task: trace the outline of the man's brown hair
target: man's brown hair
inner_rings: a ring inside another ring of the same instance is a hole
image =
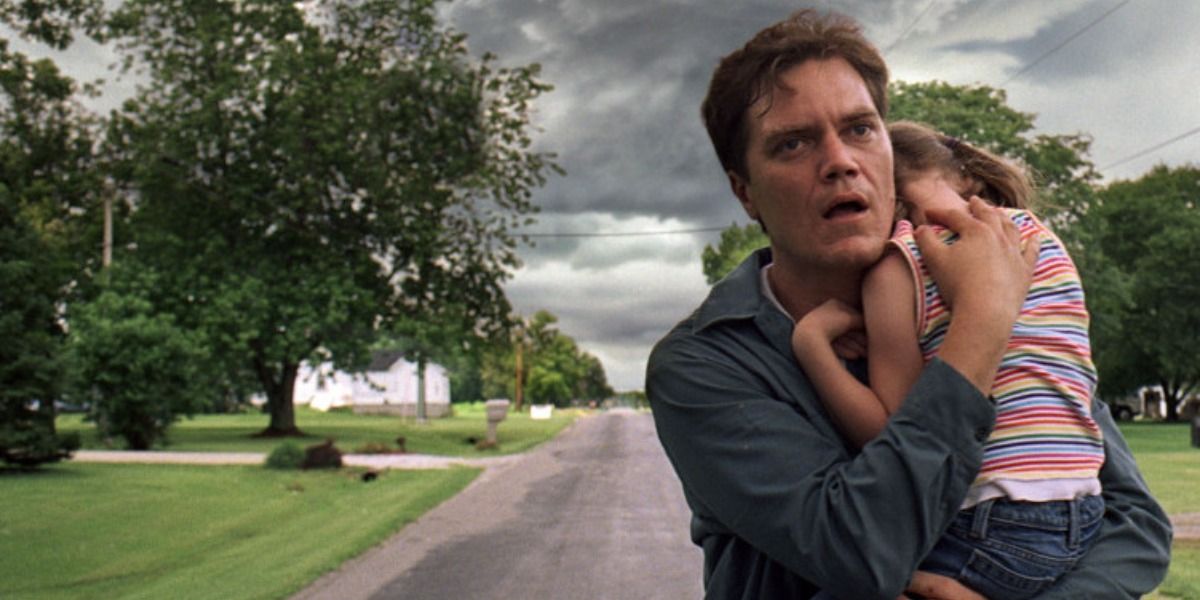
[[[882,57],[874,46],[864,38],[859,23],[848,17],[835,13],[822,13],[806,8],[759,32],[742,48],[723,58],[714,72],[701,111],[706,128],[723,168],[748,179],[745,156],[748,142],[747,111],[764,96],[768,101],[783,72],[808,60],[838,58],[846,60],[861,76],[881,118],[886,118],[888,72]]]

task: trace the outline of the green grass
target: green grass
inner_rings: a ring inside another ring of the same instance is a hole
[[[320,442],[331,437],[342,452],[353,452],[371,442],[394,447],[397,436],[405,436],[408,452],[453,456],[473,456],[522,452],[551,438],[583,413],[578,410],[555,410],[550,420],[531,420],[528,413],[511,413],[498,427],[498,448],[483,453],[475,449],[467,438],[483,439],[486,435],[487,425],[483,404],[454,405],[456,415],[442,419],[431,419],[425,424],[392,416],[355,415],[347,412],[320,412],[297,406],[296,424],[307,436],[297,440],[303,445]],[[159,449],[179,451],[269,452],[281,442],[277,439],[253,437],[268,425],[268,416],[258,412],[232,415],[202,415],[178,421],[168,431],[168,444]],[[85,449],[101,449],[106,447],[97,434],[94,424],[83,421],[83,416],[75,414],[61,416],[56,423],[60,432],[79,431]],[[123,440],[116,438],[116,448],[123,448]]]
[[[1166,580],[1150,598],[1180,598],[1192,600],[1200,599],[1200,540],[1176,540],[1173,545],[1172,563]]]
[[[1122,424],[1121,429],[1152,492],[1168,513],[1200,512],[1200,449],[1191,447],[1189,425],[1185,423],[1134,422]],[[1173,543],[1171,566],[1166,580],[1150,598],[1171,598],[1200,599],[1200,540],[1177,540]]]
[[[1189,424],[1183,423],[1135,422],[1122,424],[1121,429],[1152,492],[1168,513],[1200,512],[1200,448],[1191,448]]]
[[[68,463],[43,468],[38,474],[0,473],[4,502],[0,521],[0,599],[148,598],[281,598],[297,591],[320,575],[370,547],[466,486],[479,470],[462,468],[433,471],[388,471],[371,483],[360,482],[355,471],[274,471],[256,467],[106,465]]]

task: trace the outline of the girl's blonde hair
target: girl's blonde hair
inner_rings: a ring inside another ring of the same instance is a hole
[[[898,121],[888,125],[894,156],[894,172],[898,190],[901,182],[933,170],[949,174],[958,173],[970,184],[963,197],[977,195],[997,206],[1024,209],[1029,209],[1034,200],[1035,193],[1031,180],[1024,170],[995,154],[939,132],[925,125],[908,121]]]

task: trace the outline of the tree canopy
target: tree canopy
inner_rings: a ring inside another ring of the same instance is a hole
[[[137,207],[131,222],[136,249],[128,258],[154,269],[163,279],[156,306],[175,315],[180,326],[201,330],[214,355],[252,371],[267,395],[271,418],[266,434],[295,433],[292,392],[296,369],[302,360],[330,360],[350,368],[365,364],[371,339],[389,322],[418,320],[451,311],[465,334],[481,337],[502,335],[510,310],[500,284],[519,263],[510,229],[535,212],[530,193],[556,168],[550,156],[530,150],[529,103],[550,87],[538,80],[538,65],[498,69],[494,57],[470,58],[463,35],[438,25],[432,1],[332,0],[298,3],[263,0],[129,0],[110,17],[110,35],[124,52],[127,68],[144,70],[149,80],[110,125],[116,175]]]
[[[1094,342],[1097,363],[1101,366],[1101,390],[1109,395],[1124,394],[1144,385],[1159,385],[1163,389],[1169,421],[1177,418],[1177,406],[1200,385],[1200,360],[1195,359],[1200,343],[1200,312],[1196,300],[1200,295],[1200,217],[1200,166],[1170,168],[1160,165],[1136,180],[1115,182],[1099,192],[1098,199],[1077,225],[1088,241],[1102,252],[1108,277],[1120,283],[1095,290],[1089,288],[1089,305],[1106,330],[1092,332],[1102,338]],[[1107,304],[1093,306],[1094,297]]]
[[[62,396],[62,307],[73,283],[79,281],[85,262],[81,253],[91,238],[82,216],[88,213],[98,180],[93,158],[94,120],[77,104],[78,87],[47,59],[34,60],[9,49],[8,41],[0,38],[0,339],[5,340],[0,349],[0,460],[24,466],[63,459],[78,445],[78,438],[58,436],[54,427],[55,403]],[[86,2],[25,2],[18,6],[0,2],[0,20],[31,38],[61,47],[70,41],[72,9]]]
[[[890,121],[908,120],[926,124],[946,134],[990,150],[1017,162],[1030,169],[1038,186],[1040,197],[1039,213],[1051,220],[1068,222],[1089,203],[1093,187],[1098,177],[1089,158],[1091,138],[1082,134],[1034,134],[1036,116],[1009,107],[1004,90],[981,85],[954,85],[943,82],[901,82],[889,85]],[[703,271],[710,285],[722,278],[755,249],[769,245],[769,241],[756,224],[739,227],[735,225],[723,231],[719,245],[706,247],[703,252]]]
[[[1089,158],[1090,138],[1083,134],[1050,135],[1035,132],[1035,115],[1008,107],[1005,91],[985,86],[957,86],[942,82],[896,83],[890,87],[891,119],[923,122],[949,135],[992,150],[1032,170],[1041,200],[1035,209],[1052,226],[1068,246],[1082,276],[1090,314],[1093,357],[1100,374],[1099,394],[1106,397],[1122,396],[1149,384],[1161,386],[1167,399],[1168,419],[1175,419],[1178,405],[1200,383],[1200,362],[1194,359],[1196,347],[1200,347],[1200,313],[1195,302],[1200,286],[1195,266],[1200,244],[1200,215],[1195,207],[1200,199],[1200,169],[1192,166],[1176,168],[1157,167],[1139,179],[1102,186]],[[703,249],[703,269],[709,283],[715,283],[754,249],[769,243],[756,224],[724,230],[719,246]]]
[[[603,400],[613,394],[602,365],[596,357],[580,349],[574,339],[556,329],[557,317],[547,311],[540,311],[517,328],[513,345],[505,351],[486,355],[481,368],[484,393],[490,397],[515,397],[517,381],[517,352],[521,357],[521,383],[529,402],[564,406],[575,400]]]

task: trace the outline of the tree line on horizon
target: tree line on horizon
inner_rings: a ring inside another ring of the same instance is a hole
[[[1157,165],[1136,179],[1103,183],[1089,156],[1091,139],[1087,134],[1049,134],[1036,132],[1036,115],[1010,108],[1004,90],[984,85],[957,85],[937,82],[894,82],[889,89],[889,121],[907,120],[925,123],[944,133],[995,152],[1029,169],[1038,189],[1038,204],[1032,208],[1067,245],[1082,277],[1091,320],[1090,331],[1094,361],[1099,373],[1098,395],[1109,401],[1127,397],[1148,386],[1159,386],[1164,394],[1167,421],[1178,420],[1180,405],[1200,389],[1200,268],[1200,166],[1192,164],[1175,167]],[[754,250],[770,244],[759,226],[754,223],[724,229],[717,244],[704,247],[701,267],[709,284],[718,282]]]

